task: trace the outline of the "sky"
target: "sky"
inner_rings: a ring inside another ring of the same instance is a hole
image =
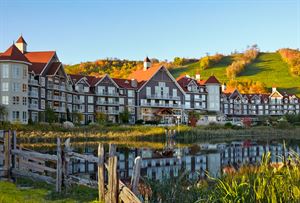
[[[234,51],[244,51],[248,45],[257,44],[262,51],[275,51],[280,48],[300,48],[300,0],[0,0],[0,52],[4,51],[22,34],[27,42],[29,51],[56,50],[59,58],[65,64],[73,64],[81,62],[107,58],[114,58],[134,60],[143,60],[146,56],[163,60],[171,60],[175,57],[198,58],[205,55],[218,53],[229,54]]]

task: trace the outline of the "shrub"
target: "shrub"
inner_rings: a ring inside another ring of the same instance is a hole
[[[135,124],[140,125],[144,123],[144,120],[140,119],[138,120],[136,120]]]

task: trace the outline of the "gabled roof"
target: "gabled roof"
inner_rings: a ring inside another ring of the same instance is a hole
[[[21,36],[23,35],[21,35],[16,42],[17,43],[23,43],[27,45],[27,44],[23,37]]]
[[[206,80],[205,84],[220,84],[220,83],[215,76],[211,76]]]
[[[58,70],[61,66],[63,64],[60,62],[53,62],[48,70],[47,75],[54,75]]]
[[[0,61],[6,61],[8,60],[22,62],[29,64],[30,64],[30,62],[26,56],[13,44],[13,45],[8,48],[5,52],[0,55]]]
[[[80,81],[85,78],[87,80],[83,80],[91,87],[94,87],[96,83],[97,83],[103,78],[101,77],[89,76],[79,75],[75,75],[69,74],[70,77],[73,83],[75,80],[75,84],[76,84]]]
[[[152,78],[155,73],[161,68],[164,66],[158,65],[153,65],[153,66],[149,68],[146,70],[138,70],[130,74],[128,78],[131,79],[135,79],[139,82],[143,81],[147,81]]]
[[[131,84],[131,80],[126,79],[112,78],[113,80],[119,87],[127,89],[137,89],[138,85],[138,84],[137,82],[137,87],[133,87]]]
[[[38,52],[26,52],[25,55],[32,64],[29,68],[29,71],[33,71],[35,74],[39,74],[42,73],[46,66],[55,55],[57,53],[54,51],[42,51]]]
[[[198,86],[200,86],[200,84],[194,79],[189,77],[183,76],[181,76],[176,79],[178,83],[182,88],[184,91],[188,92],[188,88],[187,88],[189,84],[193,82],[194,83]]]

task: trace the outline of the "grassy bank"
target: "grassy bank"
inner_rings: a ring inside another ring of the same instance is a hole
[[[41,142],[46,143],[55,143],[57,137],[64,139],[70,138],[74,142],[86,142],[90,141],[109,142],[120,142],[124,144],[127,142],[139,142],[141,141],[146,142],[161,143],[165,141],[165,127],[151,126],[115,126],[111,127],[105,126],[100,126],[87,128],[87,127],[72,129],[68,131],[63,131],[55,130],[45,131],[41,128],[27,129],[19,129],[18,134],[19,140],[23,143],[37,143]],[[262,140],[273,139],[300,139],[300,127],[292,126],[291,125],[281,128],[263,126],[247,128],[234,128],[234,129],[219,125],[213,125],[209,126],[202,126],[193,128],[188,126],[173,127],[169,128],[178,131],[176,135],[176,141],[179,143],[183,143],[187,144],[190,143],[208,141],[212,142],[229,141],[239,139],[258,139]]]
[[[224,175],[217,179],[213,178],[209,178],[206,180],[196,181],[192,181],[182,176],[160,182],[155,182],[149,181],[152,191],[151,203],[158,202],[158,200],[167,203],[175,203],[173,202],[187,203],[191,202],[204,203],[220,202],[229,203],[241,202],[254,203],[277,202],[300,202],[300,162],[298,155],[293,155],[294,159],[286,162],[288,164],[270,164],[270,153],[263,157],[261,164],[257,166],[245,166],[241,168],[236,172]]]
[[[66,202],[64,203],[86,202],[97,202],[97,191],[86,187],[77,186],[72,188],[67,191],[65,191],[61,194],[56,193],[54,187],[44,183],[36,182],[26,179],[18,179],[16,184],[9,182],[4,181],[0,181],[0,203],[21,203],[25,202],[36,203],[44,202],[55,203],[59,203]]]

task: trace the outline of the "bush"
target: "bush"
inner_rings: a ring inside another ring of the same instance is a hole
[[[224,125],[225,128],[232,128],[233,126],[231,122],[226,122]]]
[[[151,121],[145,121],[145,124],[152,125],[158,125],[160,123],[157,121],[153,120]]]
[[[135,124],[140,125],[144,123],[144,120],[140,119],[138,120],[136,120]]]

